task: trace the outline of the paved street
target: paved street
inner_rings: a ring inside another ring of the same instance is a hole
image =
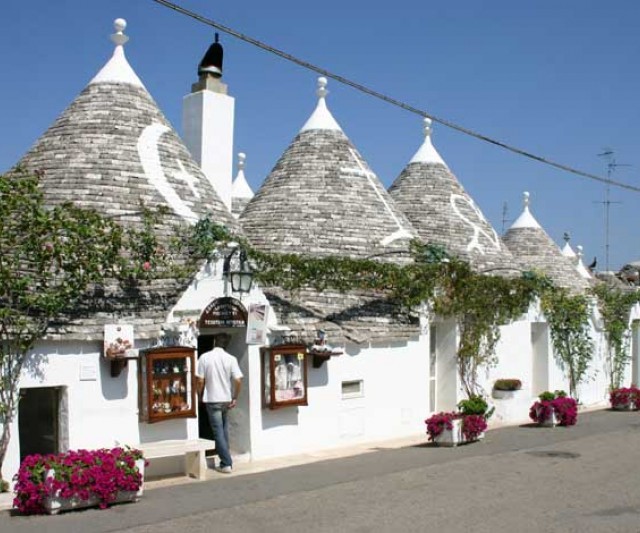
[[[369,531],[522,532],[640,532],[640,413],[597,411],[580,415],[577,427],[552,429],[523,426],[490,431],[483,442],[452,449],[423,444],[396,449],[382,449],[356,456],[247,475],[219,476],[210,481],[147,490],[141,503],[115,506],[107,511],[92,510],[69,513],[54,517],[23,517],[0,513],[0,532],[91,532],[128,531],[132,533],[199,532],[211,531],[276,533],[328,531],[361,532]]]

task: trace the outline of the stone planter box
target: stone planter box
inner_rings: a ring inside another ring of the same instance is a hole
[[[434,438],[433,442],[438,446],[453,447],[463,444],[479,441],[485,437],[485,432],[482,432],[476,439],[468,440],[464,435],[462,431],[462,419],[456,419],[452,421],[452,430],[445,429],[441,434]]]
[[[637,407],[635,402],[631,401],[625,404],[619,404],[621,403],[612,406],[612,409],[622,411],[633,411],[637,410]]]
[[[47,513],[51,515],[55,515],[61,512],[70,510],[94,507],[98,506],[100,502],[99,498],[95,496],[91,496],[86,501],[77,497],[67,498],[63,498],[53,495],[43,499],[43,505]],[[139,501],[143,494],[144,478],[144,459],[136,460],[136,465],[143,476],[143,482],[138,491],[120,491],[116,494],[116,498],[110,504]],[[46,476],[54,476],[53,471],[48,471]]]
[[[555,410],[552,409],[550,414],[545,419],[538,423],[542,427],[554,427],[558,425],[559,424],[559,420]]]

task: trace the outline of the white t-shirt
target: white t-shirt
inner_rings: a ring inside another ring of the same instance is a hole
[[[196,376],[205,380],[205,386],[202,401],[206,403],[229,402],[232,400],[232,379],[238,379],[243,377],[236,358],[221,348],[217,347],[212,350],[203,354],[198,360],[196,371]]]

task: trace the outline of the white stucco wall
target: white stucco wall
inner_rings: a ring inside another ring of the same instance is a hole
[[[262,383],[257,380],[251,382],[251,401],[252,447],[254,459],[287,455],[343,446],[355,443],[423,434],[425,430],[424,420],[428,414],[428,336],[424,335],[410,342],[360,348],[349,344],[342,355],[333,357],[320,368],[313,368],[309,360],[308,379],[308,406],[289,407],[275,410],[262,407]],[[363,380],[363,395],[355,398],[342,398],[342,381]],[[251,357],[250,366],[252,376],[260,376],[260,357]]]

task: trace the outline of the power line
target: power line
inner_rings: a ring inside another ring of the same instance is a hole
[[[316,72],[369,95],[410,112],[430,119],[449,128],[523,156],[567,172],[607,184],[640,193],[640,187],[635,186],[579,170],[532,153],[495,139],[431,114],[425,111],[369,88],[363,85],[294,56],[226,26],[166,0],[151,0],[157,3],[214,28],[305,68]]]

